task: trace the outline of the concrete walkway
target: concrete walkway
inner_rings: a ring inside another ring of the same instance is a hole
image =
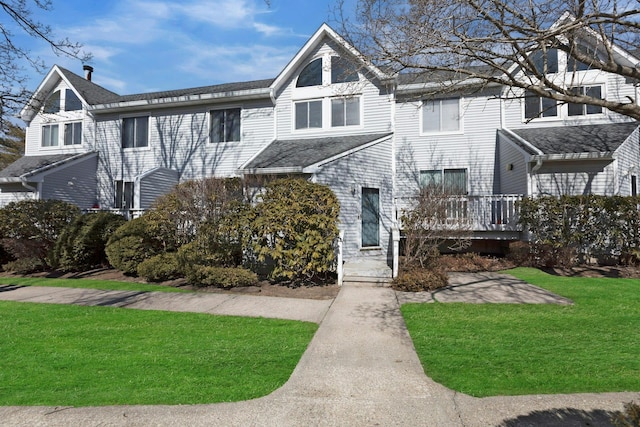
[[[625,393],[499,397],[479,399],[456,393],[434,382],[424,374],[401,316],[396,292],[388,288],[363,285],[345,285],[328,309],[313,340],[287,383],[269,396],[244,402],[202,405],[168,406],[133,406],[70,408],[32,407],[0,407],[0,424],[12,426],[123,426],[183,426],[309,426],[494,426],[565,426],[606,425],[611,411],[621,410],[624,402],[640,401],[640,393]],[[474,278],[491,291],[489,280],[497,280],[496,286],[501,285],[500,278]],[[0,298],[4,298],[17,290],[0,293]],[[291,307],[295,302],[287,301],[285,305]],[[503,302],[509,300],[508,292]]]

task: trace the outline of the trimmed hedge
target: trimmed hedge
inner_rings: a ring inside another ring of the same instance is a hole
[[[254,285],[258,282],[258,278],[256,274],[246,269],[239,267],[216,267],[199,265],[190,270],[186,277],[188,283],[200,287],[204,287],[211,286],[226,289],[237,287],[245,287]]]
[[[150,282],[161,282],[176,279],[182,277],[182,274],[179,268],[176,253],[163,253],[154,256],[143,261],[137,266],[137,275],[144,278]]]
[[[145,215],[127,222],[118,228],[108,240],[105,250],[109,263],[115,268],[129,275],[136,275],[138,266],[143,261],[163,251],[161,245],[149,232]]]
[[[446,273],[437,269],[430,269],[414,267],[400,272],[398,276],[392,281],[392,288],[399,291],[412,292],[431,291],[445,287],[448,285],[448,277]]]

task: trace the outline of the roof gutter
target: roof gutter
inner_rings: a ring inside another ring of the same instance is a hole
[[[503,85],[496,82],[488,82],[485,80],[477,78],[471,78],[464,80],[447,80],[440,82],[416,83],[397,85],[397,95],[419,93],[427,91],[434,91],[442,89],[442,87],[455,88],[464,88],[472,86],[483,85],[490,87],[499,87]]]
[[[537,162],[540,161],[565,161],[588,160],[615,160],[614,152],[608,151],[606,152],[593,152],[571,153],[550,154],[540,155],[534,155],[531,159]]]
[[[303,167],[298,166],[294,167],[283,167],[261,168],[253,168],[240,170],[243,174],[252,175],[267,175],[290,174],[297,174],[304,173]]]
[[[150,107],[169,107],[177,105],[183,106],[188,105],[195,105],[207,103],[237,101],[271,98],[272,94],[270,88],[262,88],[249,90],[214,93],[171,97],[143,100],[135,100],[131,101],[100,104],[89,106],[88,111],[95,113],[103,113],[121,110],[134,110],[147,109]]]

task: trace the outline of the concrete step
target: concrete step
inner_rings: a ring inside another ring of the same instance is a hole
[[[386,287],[390,286],[392,279],[385,277],[375,277],[353,276],[345,276],[343,280],[343,286],[365,286]]]
[[[343,267],[343,273],[345,278],[350,277],[377,278],[386,278],[390,279],[392,276],[392,271],[385,261],[381,260],[364,258],[364,259],[351,260],[346,262]]]

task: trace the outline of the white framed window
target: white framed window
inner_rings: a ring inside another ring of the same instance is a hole
[[[64,126],[64,146],[78,145],[82,145],[82,122],[75,122],[71,123],[66,123]]]
[[[61,108],[61,94],[59,90],[49,95],[47,99],[43,108],[43,112],[49,114],[54,114],[60,112]]]
[[[359,77],[356,65],[352,62],[342,57],[336,56],[331,56],[331,84],[346,83],[355,82],[359,81]]]
[[[349,126],[356,126],[360,125],[360,97],[342,97],[331,99],[331,111],[332,117],[331,121],[332,127]]]
[[[420,170],[420,186],[423,188],[429,188],[441,191],[445,194],[454,195],[464,195],[468,194],[467,169],[460,168],[458,169],[447,169],[425,170]]]
[[[211,124],[210,141],[214,143],[223,142],[236,142],[241,140],[241,108],[233,108],[231,109],[217,110],[211,111]]]
[[[115,183],[115,191],[114,208],[121,209],[134,209],[134,183],[130,181],[117,180]]]
[[[323,124],[322,115],[322,100],[310,100],[312,101],[295,102],[295,130],[314,128],[322,128]]]
[[[582,104],[568,103],[568,116],[576,116],[598,114],[602,114],[603,110],[601,106]],[[570,90],[577,95],[583,95],[595,98],[602,99],[602,88],[599,84],[594,86],[583,86],[570,88]]]
[[[59,124],[53,124],[49,125],[42,125],[42,134],[41,147],[57,147],[59,143]]]
[[[148,125],[149,121],[149,116],[141,116],[137,117],[126,117],[122,119],[122,125],[121,148],[131,148],[148,147],[149,141]]]
[[[525,95],[524,109],[525,111],[525,119],[530,119],[548,117],[558,117],[559,113],[558,105],[556,100],[536,95],[528,91]]]
[[[460,115],[460,98],[449,98],[445,99],[423,100],[421,107],[422,133],[457,132],[461,130]]]

